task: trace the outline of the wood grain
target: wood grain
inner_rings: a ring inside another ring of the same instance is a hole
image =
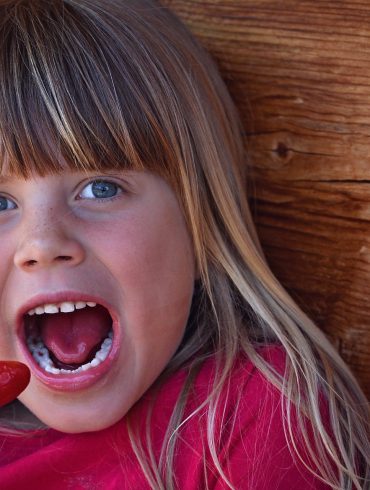
[[[242,116],[254,179],[254,195],[253,211],[262,243],[272,269],[302,307],[332,339],[370,397],[370,96],[370,3],[363,0],[340,1],[316,0],[214,0],[210,1],[164,0],[164,4],[170,6],[184,21],[216,60]]]

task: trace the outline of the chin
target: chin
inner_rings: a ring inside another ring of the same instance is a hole
[[[20,397],[21,401],[27,408],[41,423],[50,428],[65,433],[76,433],[93,432],[103,430],[115,424],[124,417],[131,407],[131,404],[117,401],[115,406],[111,403],[107,405],[106,398],[102,401],[97,398],[92,397],[88,397],[84,400],[61,400],[59,396],[55,398],[51,396],[47,397],[40,395],[28,394]]]
[[[100,431],[108,428],[118,422],[124,415],[110,416],[106,418],[102,418],[101,414],[88,414],[86,410],[85,413],[69,414],[63,414],[57,418],[51,416],[50,421],[48,416],[38,418],[48,427],[61,432],[73,434]]]

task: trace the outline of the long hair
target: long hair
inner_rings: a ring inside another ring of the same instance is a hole
[[[351,373],[323,334],[299,308],[271,273],[263,256],[251,218],[245,193],[245,158],[240,125],[234,106],[213,62],[177,18],[167,9],[152,0],[5,0],[0,3],[0,159],[2,172],[28,177],[35,173],[42,175],[61,171],[61,157],[71,169],[101,170],[114,168],[152,171],[164,178],[174,190],[181,204],[193,244],[199,275],[184,341],[163,374],[163,378],[185,365],[190,365],[189,376],[174,410],[158,462],[150,446],[137,439],[134,427],[131,431],[132,446],[152,489],[174,489],[173,464],[180,426],[184,423],[184,408],[195,376],[206,358],[215,356],[217,369],[212,391],[207,401],[207,444],[214,463],[226,485],[233,488],[218,459],[214,416],[220,409],[220,396],[237,355],[243,352],[270,381],[282,391],[286,439],[294,453],[298,438],[292,427],[291,406],[296,406],[300,431],[319,477],[335,488],[345,490],[365,488],[369,473],[366,457],[370,454],[368,434],[368,404]],[[282,377],[258,354],[258,347],[278,343],[286,353],[285,373]],[[330,418],[330,432],[322,416],[322,397],[327,407]],[[306,417],[312,422],[313,437],[308,437],[305,424]]]

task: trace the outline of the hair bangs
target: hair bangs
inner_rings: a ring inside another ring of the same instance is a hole
[[[130,46],[115,57],[109,48],[115,40],[113,30],[104,25],[81,18],[84,14],[83,8],[79,9],[74,3],[39,1],[23,1],[7,9],[7,16],[12,16],[13,23],[0,21],[0,40],[2,47],[0,54],[0,172],[27,177],[34,173],[42,175],[59,172],[67,167],[76,170],[98,171],[115,168],[141,170],[146,168],[164,174],[171,149],[160,123],[160,117],[147,88],[148,81],[140,78],[140,70],[130,58]],[[56,9],[63,9],[64,21],[64,30],[52,19],[61,15]],[[106,37],[106,43],[96,43],[102,35]],[[99,36],[94,36],[94,30],[99,30]]]

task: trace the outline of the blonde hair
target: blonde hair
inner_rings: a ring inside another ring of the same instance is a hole
[[[207,443],[215,465],[227,486],[234,488],[218,461],[214,415],[220,410],[220,394],[226,384],[235,358],[242,351],[282,393],[286,438],[293,452],[297,445],[297,434],[292,430],[291,401],[297,409],[299,427],[315,468],[310,469],[334,488],[344,490],[364,488],[369,479],[368,404],[353,376],[326,338],[298,307],[271,273],[263,257],[249,211],[245,190],[245,158],[239,121],[233,103],[212,61],[176,17],[166,8],[150,0],[7,0],[0,3],[0,151],[3,172],[26,176],[60,171],[60,156],[73,169],[97,170],[119,168],[153,171],[165,178],[175,191],[181,204],[193,242],[199,274],[185,339],[163,374],[162,379],[188,364],[189,375],[174,411],[165,439],[160,460],[156,461],[149,441],[139,441],[131,427],[132,445],[152,489],[174,489],[173,460],[187,397],[194,378],[206,358],[214,356],[217,363],[217,373],[211,395],[206,401],[208,422]],[[285,349],[287,359],[284,376],[279,375],[258,353],[258,346],[277,343]],[[325,397],[330,417],[331,435],[322,416],[321,395]],[[305,416],[312,422],[313,438],[307,436]]]

